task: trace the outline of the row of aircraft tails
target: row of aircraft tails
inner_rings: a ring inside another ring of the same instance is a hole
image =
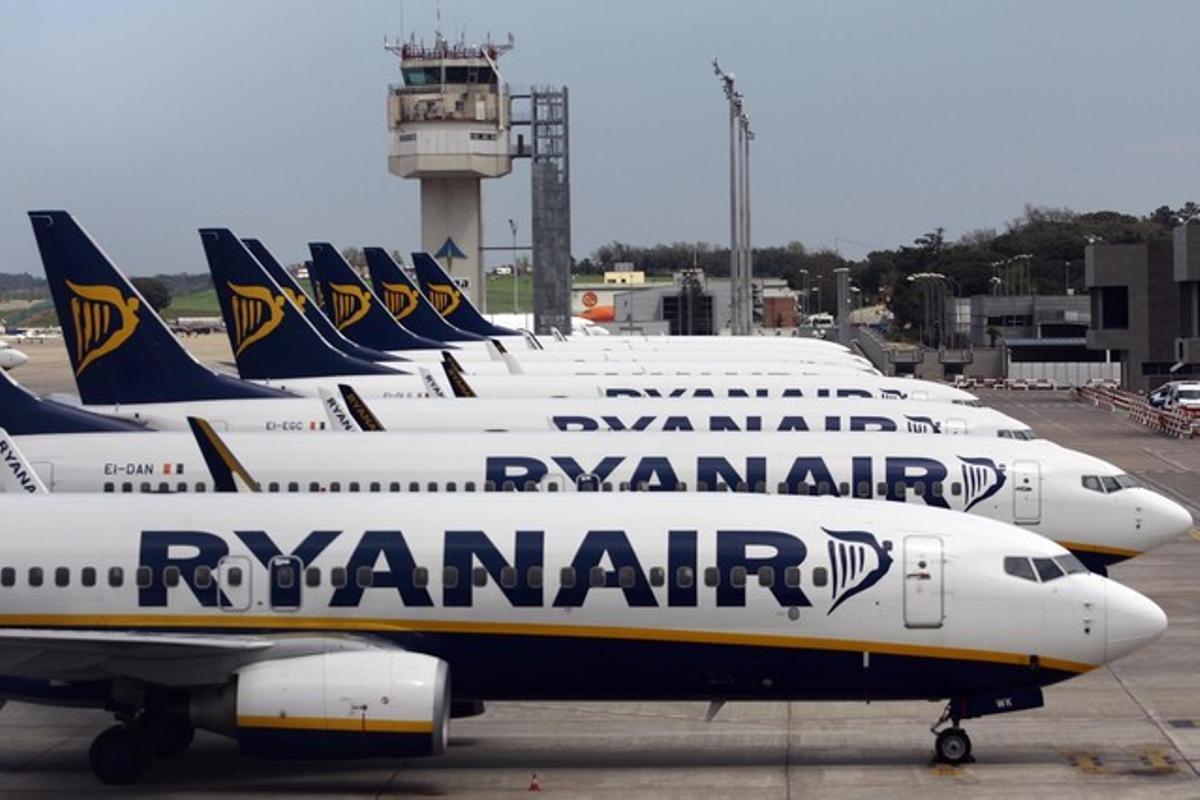
[[[381,248],[366,248],[367,282],[327,243],[313,243],[310,297],[259,242],[216,227],[199,231],[227,328],[237,375],[211,370],[193,357],[68,212],[39,210],[29,215],[61,322],[79,397],[38,398],[0,374],[0,508],[18,534],[0,557],[0,696],[10,700],[106,709],[117,721],[91,745],[90,767],[106,783],[130,783],[189,746],[197,729],[231,736],[243,754],[277,758],[424,757],[447,749],[451,722],[501,700],[706,701],[710,720],[726,701],[945,700],[935,727],[935,757],[954,764],[973,758],[963,719],[1040,707],[1045,687],[1105,665],[1156,640],[1168,623],[1156,603],[1105,576],[1108,565],[1143,553],[1190,530],[1190,513],[1109,463],[1037,438],[1029,426],[943,384],[883,377],[862,357],[832,342],[800,339],[536,336],[489,323],[428,254],[414,253],[412,275]]]

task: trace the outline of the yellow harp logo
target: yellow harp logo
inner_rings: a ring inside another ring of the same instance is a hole
[[[332,295],[330,299],[334,315],[334,322],[338,330],[344,330],[364,318],[370,309],[370,292],[357,286],[349,284],[337,284],[330,282],[328,287]]]
[[[116,287],[105,285],[81,285],[68,280],[66,285],[72,294],[70,304],[74,333],[77,376],[97,360],[119,348],[134,332],[138,324],[138,312],[141,302],[137,296],[124,297]]]
[[[457,287],[451,284],[429,284],[430,296],[430,301],[441,315],[445,317],[453,313],[461,303],[461,292]]]
[[[230,302],[235,329],[233,335],[235,346],[235,358],[250,346],[266,337],[282,322],[285,297],[273,294],[266,286],[239,285],[231,283],[227,284],[231,293]]]
[[[418,296],[415,290],[404,284],[381,282],[384,290],[384,301],[394,318],[399,321],[413,313],[417,307]]]
[[[281,287],[284,294],[288,297],[301,313],[305,313],[305,305],[308,299],[304,293],[287,287]]]

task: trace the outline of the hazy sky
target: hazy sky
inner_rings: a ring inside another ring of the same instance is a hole
[[[500,64],[512,84],[562,83],[571,89],[573,253],[581,258],[606,241],[728,240],[726,105],[708,62],[715,55],[738,78],[758,135],[753,154],[754,242],[839,246],[846,256],[861,257],[867,246],[895,246],[941,224],[954,237],[974,227],[1001,226],[1028,202],[1139,213],[1200,197],[1200,103],[1195,102],[1200,5],[1194,2],[1025,1],[699,2],[470,2],[443,0],[443,29],[452,37],[515,34],[517,47]],[[197,227],[222,226],[260,237],[286,261],[300,260],[310,239],[411,249],[418,246],[418,185],[386,173],[385,85],[399,79],[395,59],[380,45],[404,28],[432,37],[436,2],[300,2],[296,0],[27,2],[0,0],[0,270],[41,272],[25,211],[37,208],[68,208],[129,273],[204,271]],[[508,243],[507,218],[514,216],[528,239],[528,169],[520,162],[510,177],[485,183],[485,240]]]

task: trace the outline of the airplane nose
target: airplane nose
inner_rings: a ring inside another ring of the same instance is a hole
[[[1129,654],[1149,644],[1161,636],[1167,628],[1167,617],[1161,608],[1147,597],[1115,581],[1106,580],[1106,661],[1110,662]]]
[[[1180,504],[1168,498],[1159,496],[1153,506],[1151,532],[1155,545],[1160,544],[1182,535],[1190,531],[1194,525],[1191,513]]]

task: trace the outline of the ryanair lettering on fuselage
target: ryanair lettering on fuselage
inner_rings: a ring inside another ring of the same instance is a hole
[[[765,418],[759,415],[700,414],[619,416],[615,415],[553,415],[550,420],[555,429],[568,432],[589,431],[684,432],[698,431],[717,432],[802,432],[813,431],[896,432],[900,427],[894,418],[869,415],[787,415]],[[922,428],[919,432],[940,433],[940,425],[932,421],[929,426]]]
[[[776,530],[718,530],[711,534],[691,529],[667,530],[655,544],[655,557],[639,552],[623,529],[598,529],[584,533],[568,562],[546,569],[544,530],[518,530],[504,547],[483,530],[446,530],[442,536],[439,570],[421,569],[403,530],[369,530],[360,534],[352,549],[330,547],[350,535],[340,530],[312,530],[286,554],[265,530],[240,530],[230,538],[203,531],[149,530],[141,532],[138,566],[150,568],[151,581],[138,587],[138,606],[146,608],[183,604],[188,594],[203,607],[230,607],[232,603],[220,581],[222,560],[246,551],[261,577],[243,576],[238,589],[265,579],[272,606],[299,605],[302,590],[307,601],[333,608],[355,608],[368,596],[392,595],[406,607],[471,607],[480,589],[476,569],[487,571],[487,584],[500,591],[511,607],[583,607],[590,593],[621,594],[629,607],[698,607],[701,591],[711,592],[718,607],[745,607],[747,591],[769,594],[782,607],[827,606],[826,614],[878,583],[892,567],[892,543],[866,531],[824,530],[825,539],[811,548],[802,537]],[[343,569],[348,579],[332,586],[302,587],[296,571],[311,566]],[[714,587],[701,577],[708,566],[727,576],[740,568],[760,581],[719,580]],[[825,578],[811,586],[801,567],[825,570]],[[273,577],[280,568],[292,569],[286,582]],[[704,542],[708,563],[700,563],[702,536],[713,540]],[[180,578],[169,587],[164,576],[169,572]],[[772,580],[759,585],[765,567]],[[292,593],[286,598],[276,597],[277,590]],[[846,570],[847,559],[854,564],[853,574]],[[836,579],[824,590],[831,572]]]
[[[950,497],[958,497],[967,511],[1000,491],[1006,481],[1005,468],[990,459],[958,457],[960,463],[949,465],[936,458],[920,456],[885,456],[857,455],[849,457],[849,469],[818,455],[802,455],[775,460],[764,456],[747,456],[736,463],[723,456],[699,456],[693,461],[662,455],[607,455],[592,463],[581,463],[575,456],[553,456],[548,459],[522,455],[497,455],[486,457],[484,479],[499,489],[535,489],[551,475],[562,475],[579,488],[596,490],[606,483],[647,491],[679,491],[690,485],[701,491],[726,487],[761,492],[859,497],[882,497],[903,502],[910,493],[934,507],[951,508]]]
[[[730,386],[718,388],[702,387],[678,387],[664,390],[653,387],[623,387],[610,385],[603,388],[604,397],[658,397],[675,398],[718,397],[741,398],[772,398],[776,397],[791,398],[813,397],[818,398],[871,398],[877,396],[870,390],[859,388],[818,388],[808,392],[798,387],[771,388],[767,387],[740,387]],[[884,399],[905,399],[908,395],[898,389],[878,389],[878,397]]]

